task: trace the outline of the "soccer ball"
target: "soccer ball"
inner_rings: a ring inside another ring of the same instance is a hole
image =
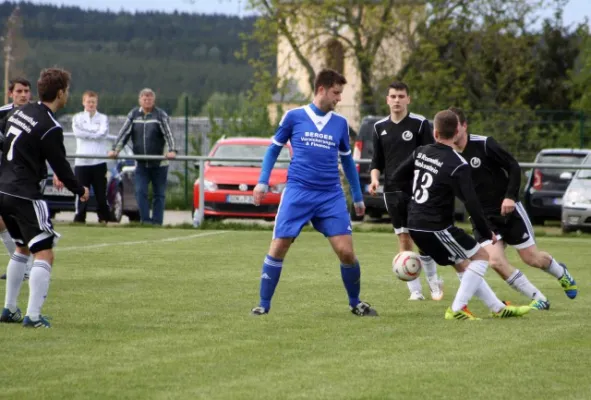
[[[419,277],[422,267],[421,261],[418,254],[414,252],[410,251],[405,251],[397,254],[394,258],[392,264],[394,274],[402,281],[411,281]]]

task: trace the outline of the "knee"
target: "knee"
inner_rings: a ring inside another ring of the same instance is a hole
[[[342,246],[335,249],[338,257],[341,263],[351,265],[349,264],[354,264],[356,261],[356,257],[352,247],[348,246]]]
[[[282,238],[280,239],[273,239],[269,251],[269,256],[279,259],[284,259],[292,243],[293,239],[286,239]]]

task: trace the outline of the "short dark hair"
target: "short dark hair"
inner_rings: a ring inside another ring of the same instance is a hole
[[[12,92],[17,84],[21,84],[22,85],[30,88],[31,86],[31,82],[26,79],[21,77],[17,77],[12,79],[11,79],[9,83],[9,87],[8,88],[9,92]]]
[[[401,81],[394,81],[389,85],[388,90],[389,92],[389,89],[400,90],[404,90],[408,96],[410,92],[408,85]]]
[[[325,87],[323,88],[328,89],[335,85],[345,85],[347,82],[346,78],[343,75],[336,71],[331,69],[322,69],[316,76],[314,84],[314,93],[317,93],[320,87]]]
[[[448,110],[452,111],[458,118],[461,125],[462,123],[462,125],[467,122],[467,119],[465,113],[462,108],[451,106]]]
[[[41,101],[46,102],[53,102],[57,97],[58,91],[61,90],[66,91],[70,84],[71,74],[66,70],[58,68],[48,68],[41,71],[37,84],[38,95]]]
[[[434,126],[435,130],[439,133],[440,137],[444,139],[449,139],[453,138],[457,131],[458,121],[459,120],[456,114],[449,110],[444,110],[439,112],[435,115],[434,122]]]

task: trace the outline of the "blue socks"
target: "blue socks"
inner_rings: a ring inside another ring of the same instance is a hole
[[[360,302],[359,296],[360,292],[360,266],[358,260],[353,264],[341,264],[341,273],[343,282],[349,298],[349,303],[351,307],[357,306]]]
[[[264,261],[261,274],[260,295],[260,302],[259,306],[265,308],[268,312],[270,309],[271,301],[280,277],[282,269],[283,260],[272,257],[267,255]]]

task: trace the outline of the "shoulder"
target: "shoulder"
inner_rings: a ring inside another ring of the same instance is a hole
[[[471,142],[479,142],[486,143],[489,138],[489,137],[481,135],[470,134],[469,137]]]
[[[388,116],[379,120],[374,123],[374,129],[377,131],[379,127],[380,127],[388,121],[390,117]]]
[[[347,126],[348,128],[348,121],[346,117],[340,114],[333,111],[332,113],[332,117],[336,119],[338,122],[343,124]]]
[[[128,114],[127,117],[131,119],[135,118],[140,113],[140,109],[139,107],[135,107],[131,109]]]
[[[77,112],[79,113],[75,113],[72,118],[73,120],[76,119],[82,118],[84,116],[84,112]]]
[[[108,120],[108,116],[105,114],[97,111],[97,114],[99,118],[104,120]]]
[[[421,123],[427,119],[422,115],[414,113],[410,112],[412,113],[409,113],[408,118],[421,122]]]
[[[157,107],[155,107],[157,114],[160,118],[168,118],[168,114],[162,109]]]
[[[288,110],[284,113],[279,123],[279,127],[285,124],[286,123],[290,123],[295,120],[304,116],[305,114],[305,106],[301,106],[303,107],[299,107]]]
[[[14,108],[14,104],[13,103],[9,103],[9,104],[4,105],[0,107],[0,111],[6,112],[12,110]]]
[[[451,165],[454,170],[464,165],[468,165],[468,163],[464,157],[459,153],[455,150],[452,149],[446,159]]]

